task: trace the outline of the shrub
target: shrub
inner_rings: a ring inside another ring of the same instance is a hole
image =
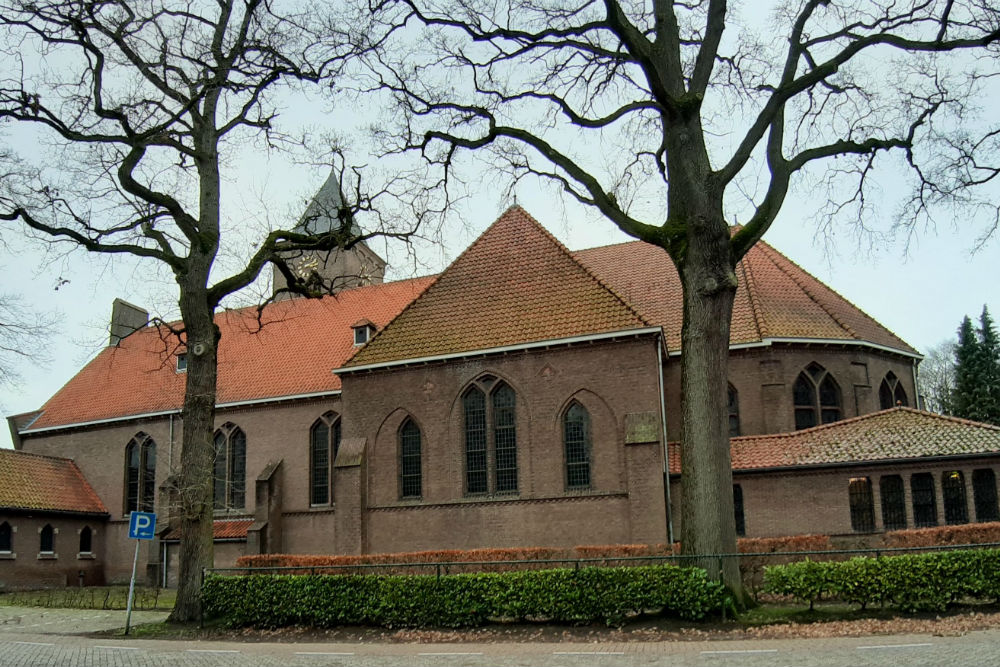
[[[975,544],[1000,543],[1000,522],[965,524],[916,529],[893,531],[886,533],[882,540],[885,546],[902,548],[911,547]]]
[[[765,568],[765,591],[780,595],[790,595],[810,603],[810,609],[814,602],[824,596],[836,598],[865,607],[870,604],[891,604],[903,611],[942,611],[950,604],[965,598],[994,601],[1000,597],[1000,583],[996,575],[1000,566],[1000,550],[984,550],[912,554],[877,558],[861,557],[842,562],[813,563],[809,561]]]
[[[460,627],[480,625],[490,620],[619,623],[629,616],[646,612],[661,613],[696,620],[722,609],[726,599],[722,585],[708,580],[703,570],[668,566],[643,566],[624,568],[591,568],[446,575],[440,577],[425,575],[345,575],[207,576],[202,590],[206,616],[224,618],[228,624],[239,626],[275,627],[291,625],[322,627],[357,624],[391,627]]]

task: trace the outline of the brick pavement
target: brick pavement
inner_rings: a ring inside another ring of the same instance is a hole
[[[961,636],[908,635],[812,639],[603,643],[492,643],[470,644],[261,642],[152,640],[113,637],[93,638],[73,634],[123,625],[124,613],[68,610],[19,609],[0,607],[0,667],[97,667],[104,666],[127,667],[226,667],[230,666],[335,667],[470,667],[535,665],[542,667],[703,666],[707,667],[799,665],[805,667],[836,665],[891,667],[898,665],[949,665],[991,666],[1000,664],[1000,630],[977,631]],[[164,618],[165,612],[140,612],[143,623]]]

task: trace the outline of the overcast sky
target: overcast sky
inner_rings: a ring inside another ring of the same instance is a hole
[[[885,233],[877,237],[857,237],[854,226],[836,226],[831,234],[821,234],[816,223],[817,202],[801,183],[792,193],[765,240],[922,352],[953,336],[963,316],[977,317],[985,303],[1000,318],[1000,238],[993,238],[974,251],[983,226],[960,219],[941,219],[935,229],[921,229],[911,236],[891,235],[893,208],[888,204],[863,224]],[[169,272],[155,264],[87,255],[78,251],[63,256],[13,240],[9,253],[0,253],[0,293],[22,295],[39,310],[61,314],[60,332],[53,340],[37,342],[52,360],[46,366],[22,366],[23,384],[16,389],[0,392],[0,408],[5,416],[39,408],[106,344],[112,299],[119,297],[167,317],[176,316],[176,288]],[[232,179],[223,184],[225,215],[231,227],[241,229],[269,219],[275,227],[297,219],[306,203],[328,176],[328,167],[293,164],[250,150],[226,164]],[[421,266],[415,266],[402,248],[373,244],[374,249],[389,258],[391,279],[439,272],[514,201],[497,190],[496,181],[485,177],[472,190],[473,197],[460,205],[444,230],[442,245],[422,244],[415,249]],[[572,250],[629,240],[599,214],[567,203],[564,197],[537,190],[525,182],[517,191],[517,201]],[[351,110],[318,103],[288,105],[283,116],[297,123],[326,123],[340,128]],[[7,141],[23,150],[36,151],[38,143],[19,128],[8,129]],[[890,195],[902,186],[891,171],[881,173],[883,190]],[[11,446],[7,429],[0,429],[0,447]],[[1000,109],[999,96],[984,101],[984,108]],[[355,109],[355,123],[370,122],[367,114]]]

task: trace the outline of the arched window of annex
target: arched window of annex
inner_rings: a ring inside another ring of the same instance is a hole
[[[741,436],[738,392],[732,384],[728,384],[727,400],[728,414],[729,438]]]
[[[128,514],[133,511],[154,512],[155,502],[156,445],[152,438],[143,432],[139,432],[130,440],[125,449],[126,481],[125,485],[124,514]]]
[[[565,485],[567,490],[587,489],[591,487],[592,435],[590,414],[582,404],[574,400],[569,405],[563,414],[563,435],[565,470]]]
[[[242,429],[228,421],[215,432],[214,441],[215,452],[213,470],[213,484],[214,506],[215,510],[240,509],[245,508],[246,462],[246,436]]]
[[[411,418],[407,417],[402,423],[398,432],[398,444],[399,495],[401,499],[418,499],[422,497],[422,438],[420,428]]]
[[[895,374],[891,371],[888,371],[880,386],[879,393],[880,409],[888,409],[897,406],[908,406],[908,402],[904,387]]]
[[[800,373],[793,387],[793,396],[796,430],[837,421],[842,418],[842,400],[839,385],[830,373],[816,362],[812,362]]]
[[[39,546],[39,552],[45,554],[50,554],[54,553],[54,536],[55,532],[53,528],[50,524],[46,524],[40,531]]]
[[[309,454],[310,484],[310,504],[314,506],[328,505],[334,502],[332,469],[338,452],[341,440],[341,420],[338,414],[332,411],[327,411],[311,425],[309,439],[310,447]]]
[[[510,385],[492,375],[479,376],[462,394],[463,424],[465,463],[465,494],[510,493],[518,492],[516,413],[516,394]]]
[[[0,524],[0,553],[10,554],[13,550],[13,529],[9,522],[5,521]]]
[[[79,554],[88,554],[92,553],[92,539],[93,535],[92,530],[89,526],[85,526],[80,530],[79,537]]]

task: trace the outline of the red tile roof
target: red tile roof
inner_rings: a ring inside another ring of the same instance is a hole
[[[737,265],[736,273],[739,285],[735,298],[731,326],[731,344],[754,343],[770,338],[793,338],[869,342],[914,354],[915,350],[890,331],[766,243],[760,241]],[[665,250],[640,241],[576,251],[574,255],[610,285],[651,322],[664,327],[669,350],[679,350],[681,346],[682,290],[678,274]]]
[[[45,456],[0,448],[0,509],[13,509],[98,514],[108,514],[106,508],[74,462],[69,459]]]
[[[449,266],[428,289],[344,366],[349,367],[486,349],[523,343],[649,327],[649,323],[615,292],[574,258],[572,254],[523,209],[515,206],[504,213],[472,245]]]
[[[213,538],[216,540],[245,540],[247,536],[248,530],[253,523],[253,519],[241,519],[237,520],[217,520],[213,521]],[[179,528],[175,528],[168,533],[163,539],[168,540],[179,540],[180,536],[180,532]]]
[[[758,469],[888,461],[933,457],[967,456],[981,454],[1000,454],[1000,427],[903,407],[898,407],[803,430],[781,434],[744,436],[731,439],[732,470],[748,471]],[[671,473],[680,473],[680,448],[676,442],[669,445]]]
[[[259,330],[256,307],[218,313],[215,319],[222,332],[219,349],[218,404],[340,390],[340,379],[331,373],[355,352],[351,325],[365,318],[383,327],[434,280],[432,276],[346,290],[322,299],[291,299],[268,305],[263,312],[264,327]],[[28,430],[179,409],[182,405],[185,375],[176,371],[176,341],[164,330],[149,326],[126,337],[119,346],[105,348],[41,408],[41,415]]]

